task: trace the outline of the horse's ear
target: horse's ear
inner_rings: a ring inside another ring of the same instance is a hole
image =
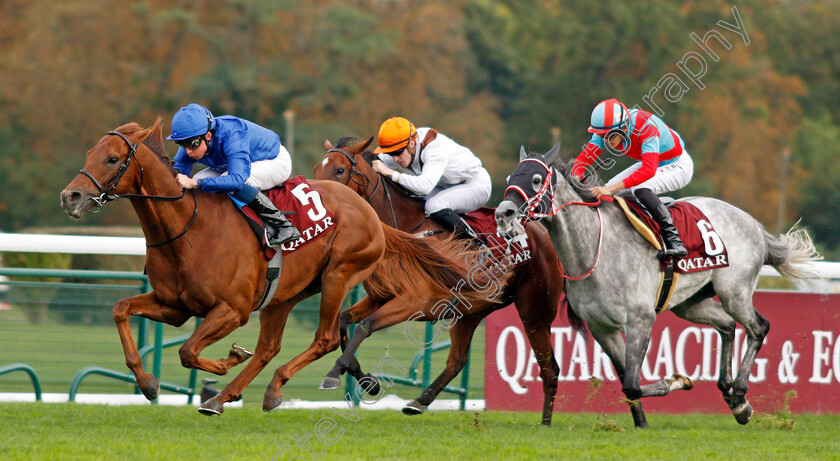
[[[162,120],[160,116],[156,120],[154,125],[149,129],[145,130],[144,138],[140,139],[142,143],[155,153],[159,155],[165,155],[165,150],[162,133]]]
[[[326,139],[324,143],[324,146],[326,150],[330,150],[334,148],[333,144],[327,139]]]
[[[521,145],[520,147],[519,160],[521,163],[526,157],[527,159],[527,154],[525,150],[524,145]]]
[[[360,152],[365,152],[371,144],[372,143],[374,138],[372,137],[370,137],[364,144],[361,149]]]
[[[557,160],[560,150],[561,143],[558,141],[543,157],[544,163],[547,165],[551,165]]]

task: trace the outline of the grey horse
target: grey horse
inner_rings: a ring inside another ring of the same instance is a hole
[[[611,360],[622,383],[622,390],[629,401],[635,426],[643,428],[648,426],[639,399],[643,397],[663,396],[674,390],[692,388],[691,380],[680,375],[648,385],[640,386],[640,372],[650,340],[652,327],[657,315],[654,307],[661,276],[657,251],[634,229],[618,207],[611,205],[592,206],[598,202],[588,190],[593,184],[592,178],[585,185],[569,177],[570,165],[554,164],[559,152],[559,143],[544,155],[528,155],[521,148],[519,164],[508,180],[508,188],[495,214],[499,229],[508,235],[520,232],[524,220],[539,219],[548,231],[557,254],[570,278],[565,287],[572,309],[587,323],[594,338]],[[684,198],[707,216],[728,250],[729,266],[700,272],[680,274],[667,307],[676,315],[692,322],[712,326],[721,336],[721,358],[717,385],[739,424],[749,423],[753,410],[745,396],[752,366],[769,328],[769,322],[755,310],[752,299],[762,265],[769,264],[790,280],[804,280],[816,276],[798,264],[820,259],[808,234],[795,226],[778,238],[771,235],[749,214],[720,200],[702,197]],[[745,328],[748,345],[734,380],[732,374],[732,358],[736,321]]]

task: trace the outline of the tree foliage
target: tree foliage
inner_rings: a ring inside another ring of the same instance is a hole
[[[307,175],[322,155],[323,140],[350,134],[363,138],[375,136],[380,122],[390,116],[403,115],[421,126],[432,126],[472,149],[481,157],[494,179],[493,201],[500,199],[505,175],[513,168],[520,143],[534,150],[547,150],[559,128],[564,156],[574,156],[587,139],[588,114],[597,102],[613,96],[649,111],[651,95],[666,122],[682,135],[695,162],[695,178],[685,193],[716,196],[746,209],[774,231],[778,220],[782,151],[792,151],[787,173],[785,226],[802,216],[825,248],[840,248],[840,238],[833,228],[840,206],[836,163],[840,125],[840,42],[836,28],[840,15],[835,0],[745,0],[735,4],[750,42],[720,24],[735,24],[732,3],[716,0],[610,2],[562,0],[354,0],[334,1],[158,0],[59,2],[54,0],[0,1],[0,194],[0,228],[9,231],[68,222],[56,205],[58,192],[79,170],[86,150],[110,129],[132,120],[148,126],[157,115],[168,119],[177,108],[192,101],[208,105],[216,114],[236,114],[273,129],[286,138],[288,110],[294,111],[294,173]],[[136,222],[128,204],[116,204],[85,222],[89,224],[132,224]],[[710,41],[720,60],[714,61],[690,36],[704,37],[711,30],[719,31],[731,47]],[[694,82],[680,66],[691,52],[705,57],[705,74]],[[685,82],[683,94],[669,102],[661,89],[652,94],[669,74]]]

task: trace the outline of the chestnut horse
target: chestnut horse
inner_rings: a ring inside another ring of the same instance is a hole
[[[159,393],[159,380],[144,370],[129,325],[129,316],[136,315],[179,327],[194,316],[206,318],[179,350],[182,365],[221,375],[251,357],[251,353],[235,345],[226,358],[214,360],[199,357],[199,352],[247,322],[266,289],[267,262],[260,242],[227,194],[183,191],[175,181],[169,158],[164,153],[160,119],[147,130],[132,122],[108,133],[88,152],[84,168],[61,193],[61,206],[70,217],[79,218],[90,209],[121,197],[129,198],[138,216],[147,242],[146,267],[152,292],[117,301],[113,313],[129,367],[135,375],[138,387],[150,401]],[[313,342],[304,352],[276,370],[265,394],[263,409],[270,412],[285,401],[281,388],[298,370],[339,346],[338,315],[348,291],[368,277],[377,267],[388,245],[398,242],[402,252],[421,251],[415,265],[402,264],[408,282],[426,272],[423,257],[429,247],[420,240],[381,225],[370,205],[341,185],[325,181],[312,181],[307,197],[312,207],[322,206],[334,214],[334,229],[285,256],[279,285],[270,303],[260,313],[260,333],[252,359],[218,395],[204,403],[198,411],[208,415],[223,413],[223,403],[233,401],[280,350],[282,335],[290,310],[300,301],[321,291],[319,324]]]
[[[550,326],[557,313],[563,290],[562,272],[550,241],[542,226],[528,224],[527,229],[532,262],[515,268],[500,288],[501,292],[496,299],[466,306],[468,310],[459,308],[465,317],[458,319],[450,329],[451,349],[444,371],[417,399],[408,403],[403,412],[407,414],[419,414],[461,370],[466,363],[471,339],[481,320],[491,313],[514,302],[539,365],[544,390],[543,425],[550,425],[559,371],[552,349]],[[410,197],[406,191],[372,169],[368,162],[372,158],[367,150],[373,139],[353,144],[354,138],[342,137],[334,147],[329,141],[325,142],[326,156],[314,169],[315,179],[330,179],[347,185],[371,204],[383,222],[408,232],[417,232],[421,235],[434,235],[441,239],[449,239],[451,231],[426,218],[422,201]],[[360,303],[341,314],[342,347],[346,339],[346,328],[349,323],[361,322],[350,343],[325,379],[325,384],[335,387],[335,379],[346,369],[355,376],[362,374],[353,355],[363,339],[375,331],[408,320],[435,320],[437,306],[428,299],[410,301],[397,299],[384,306],[373,303]],[[584,326],[571,309],[567,309],[568,319],[577,330]]]

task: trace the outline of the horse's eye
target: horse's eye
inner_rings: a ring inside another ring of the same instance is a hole
[[[116,164],[119,162],[119,158],[116,156],[112,156],[108,159],[108,163],[112,165]]]
[[[343,168],[337,168],[336,173],[337,175],[341,175],[345,173],[345,169]]]
[[[532,178],[532,187],[535,192],[539,191],[542,185],[543,179],[540,174],[535,174]]]

